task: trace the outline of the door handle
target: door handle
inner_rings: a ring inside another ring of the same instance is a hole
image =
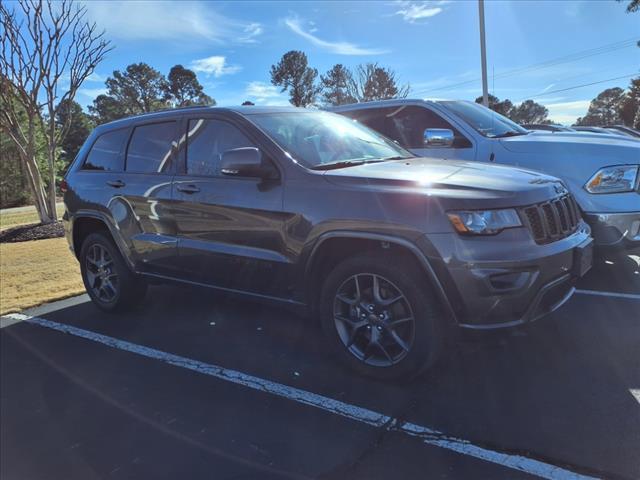
[[[112,181],[108,181],[106,182],[107,184],[108,185],[115,188],[121,188],[125,186],[126,184],[121,180],[116,180]]]
[[[195,185],[190,184],[188,185],[181,185],[177,186],[177,190],[183,193],[187,194],[191,194],[195,193],[200,192],[200,188],[199,188]]]

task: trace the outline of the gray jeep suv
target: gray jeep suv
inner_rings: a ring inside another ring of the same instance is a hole
[[[64,178],[65,224],[68,242],[79,260],[86,290],[97,307],[114,312],[141,300],[148,282],[177,281],[294,306],[317,315],[334,353],[358,371],[381,378],[410,377],[434,363],[454,327],[485,329],[512,326],[533,321],[559,307],[572,295],[575,280],[591,267],[591,231],[581,218],[576,203],[560,180],[540,173],[496,165],[418,158],[376,132],[338,114],[291,108],[193,108],[154,113],[101,125],[91,134]]]

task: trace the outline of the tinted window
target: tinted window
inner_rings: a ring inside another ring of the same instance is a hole
[[[378,131],[408,148],[424,148],[423,136],[424,130],[433,128],[442,129],[449,129],[453,131],[455,137],[454,146],[458,148],[465,148],[471,146],[470,142],[446,120],[428,108],[416,106],[405,106],[380,109],[367,109],[346,113],[350,116]]]
[[[506,136],[514,134],[521,135],[526,135],[528,131],[509,119],[485,107],[474,102],[466,101],[441,101],[440,103],[454,112],[471,125],[477,131],[484,136],[491,138]]]
[[[122,165],[120,153],[127,138],[128,129],[121,129],[101,134],[93,145],[86,159],[82,168],[88,170],[115,171],[122,171]]]
[[[135,128],[127,151],[126,164],[126,170],[130,172],[150,173],[153,172],[166,172],[171,168],[172,148],[174,140],[175,128],[175,122],[168,122],[139,126]]]
[[[191,119],[188,124],[187,147],[187,173],[193,175],[217,175],[221,154],[227,150],[244,147],[253,147],[254,145],[238,128],[226,122],[212,119]]]

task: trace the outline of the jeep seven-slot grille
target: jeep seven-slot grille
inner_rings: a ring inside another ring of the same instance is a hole
[[[556,241],[571,235],[577,228],[580,218],[580,212],[577,204],[572,196],[568,194],[548,202],[545,202],[522,208],[521,212],[537,244],[544,244]]]

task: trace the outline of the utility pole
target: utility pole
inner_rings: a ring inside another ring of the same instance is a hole
[[[486,59],[485,25],[484,14],[484,0],[478,0],[479,15],[480,35],[481,60],[482,72],[482,82],[483,100],[483,104],[485,107],[489,107],[488,94],[487,68]]]

